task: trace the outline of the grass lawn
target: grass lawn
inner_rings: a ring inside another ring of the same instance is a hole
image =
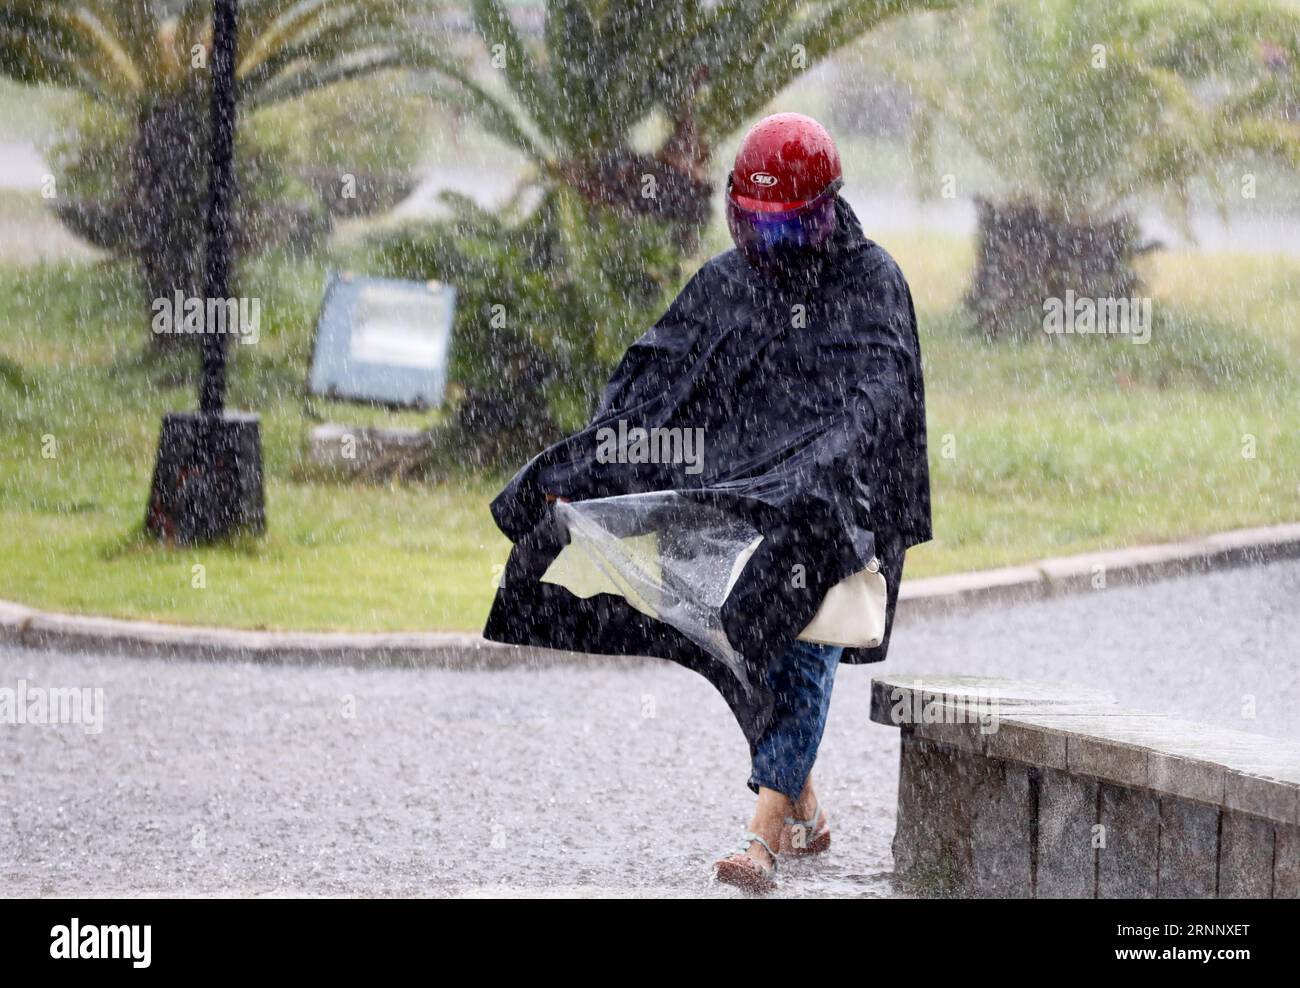
[[[244,292],[262,298],[262,340],[236,349],[232,402],[262,415],[269,534],[222,548],[180,549],[155,546],[139,534],[161,413],[195,403],[182,362],[145,358],[148,327],[117,263],[0,267],[0,597],[46,608],[254,628],[363,629],[478,629],[508,545],[492,525],[485,506],[503,478],[464,479],[439,486],[356,486],[313,479],[300,459],[308,426],[300,397],[324,272],[323,263],[267,259],[248,271]],[[909,576],[928,575],[1300,518],[1300,386],[1300,260],[1262,256],[1162,254],[1145,263],[1157,315],[1151,344],[1141,347],[1110,337],[986,345],[964,329],[957,304],[971,265],[970,245],[958,238],[879,235],[910,277],[921,316],[927,376],[937,539],[909,555]],[[330,415],[346,422],[376,417],[344,408]]]

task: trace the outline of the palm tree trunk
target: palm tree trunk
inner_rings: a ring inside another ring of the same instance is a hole
[[[188,297],[201,295],[206,168],[206,144],[207,122],[202,111],[204,101],[195,93],[188,92],[141,108],[133,159],[134,207],[133,231],[136,254],[147,305],[160,298],[171,300],[178,290]],[[158,345],[174,345],[188,338],[183,335],[154,335]]]
[[[643,154],[629,149],[619,149],[597,156],[568,159],[556,167],[560,179],[590,202],[628,217],[653,217],[671,224],[683,252],[690,253],[698,242],[699,235],[708,222],[713,185],[706,179],[698,179],[682,169],[678,163],[665,161],[660,155]]]
[[[568,159],[557,168],[562,180],[592,202],[628,216],[653,216],[672,225],[679,248],[685,255],[698,248],[699,239],[710,218],[714,187],[708,176],[712,155],[712,148],[699,134],[689,108],[679,115],[669,136],[654,154],[644,154],[623,146],[599,155]]]
[[[1137,221],[1128,213],[1106,220],[1066,216],[1061,212],[1026,199],[1002,204],[980,199],[977,203],[977,260],[973,280],[964,302],[985,336],[1027,335],[1043,326],[1044,300],[1064,297],[1066,290],[1091,298],[1128,298],[1141,291],[1141,281],[1132,263],[1138,255],[1158,245],[1141,242]]]

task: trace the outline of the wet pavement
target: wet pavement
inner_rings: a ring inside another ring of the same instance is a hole
[[[447,895],[451,894],[732,895],[709,880],[709,862],[739,836],[750,805],[745,745],[723,702],[702,679],[667,663],[626,661],[592,666],[491,672],[266,666],[49,654],[0,649],[0,686],[102,688],[103,725],[0,724],[0,894]],[[1133,587],[1115,588],[1002,610],[985,610],[900,625],[887,666],[842,667],[816,776],[835,831],[830,854],[784,871],[781,892],[787,895],[888,896],[899,734],[868,721],[869,678],[876,668],[1054,679],[1108,689],[1124,704],[1259,733],[1300,738],[1300,561]]]

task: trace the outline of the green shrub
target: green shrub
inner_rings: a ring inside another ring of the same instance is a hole
[[[412,225],[381,237],[372,244],[373,267],[395,277],[444,280],[458,292],[452,355],[452,378],[463,391],[455,420],[458,456],[471,449],[475,460],[488,463],[509,460],[588,420],[609,372],[628,344],[649,327],[680,275],[680,256],[668,225],[649,219],[621,219],[562,189],[548,194],[537,208],[521,219],[513,208],[499,214],[488,212],[459,196],[443,195],[453,214],[449,219]]]

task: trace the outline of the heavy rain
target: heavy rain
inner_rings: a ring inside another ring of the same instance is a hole
[[[0,0],[0,895],[9,898],[435,898],[1280,899],[1300,896],[1300,1],[1254,0]],[[1094,953],[1149,946],[1137,931],[1174,914],[1147,911],[1080,937]],[[63,926],[38,955],[85,957]],[[1193,951],[1222,942],[1184,932],[1158,946]]]

